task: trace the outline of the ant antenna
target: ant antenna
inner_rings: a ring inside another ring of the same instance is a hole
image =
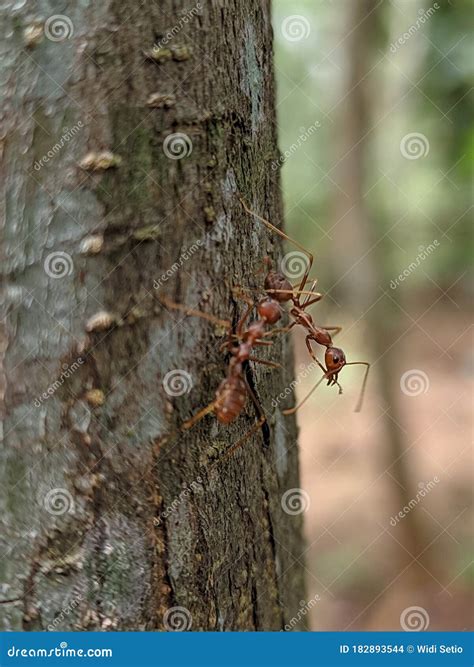
[[[300,290],[303,290],[305,285],[314,260],[314,258],[312,254],[294,239],[290,237],[267,220],[256,213],[249,208],[243,199],[239,195],[239,199],[244,209],[248,214],[253,216],[263,223],[268,228],[277,234],[282,238],[295,245],[299,249],[308,257],[309,263],[300,285]]]
[[[326,377],[325,373],[316,384],[310,391],[302,401],[294,407],[289,409],[282,410],[282,414],[287,415],[291,415],[295,413],[309,398],[313,393],[319,386]]]
[[[370,368],[370,363],[360,361],[362,362],[354,362],[346,363],[345,366],[352,365],[364,365],[367,367],[365,372],[359,397],[355,410],[355,412],[360,412],[361,410],[365,393],[368,376]]]

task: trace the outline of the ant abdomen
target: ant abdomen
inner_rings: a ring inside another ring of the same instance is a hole
[[[223,424],[227,424],[235,420],[241,413],[245,406],[247,394],[246,386],[244,380],[240,377],[234,375],[223,380],[219,386],[216,393],[216,400],[214,410],[217,420]]]
[[[270,271],[265,278],[264,289],[275,299],[280,302],[286,302],[292,300],[293,291],[293,287],[284,275],[275,271]]]

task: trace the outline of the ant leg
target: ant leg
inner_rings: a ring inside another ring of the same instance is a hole
[[[230,348],[230,343],[235,342],[242,341],[241,337],[240,337],[235,334],[231,334],[228,341],[225,342],[220,345],[219,349],[222,351],[226,348]],[[274,343],[270,341],[264,341],[259,339],[254,342],[255,346],[262,346],[269,347],[273,345]]]
[[[249,356],[249,361],[252,361],[256,363],[261,363],[261,364],[269,366],[273,368],[282,368],[281,364],[274,362],[263,360],[253,356]]]
[[[293,414],[307,401],[314,391],[318,388],[321,383],[326,377],[327,370],[326,370],[321,362],[317,358],[313,350],[312,349],[310,341],[312,340],[311,336],[307,336],[305,341],[310,355],[315,362],[319,365],[324,374],[316,384],[304,398],[304,399],[294,407],[281,412],[285,415],[289,415]]]
[[[158,296],[159,301],[167,307],[171,309],[179,311],[184,313],[190,316],[196,316],[228,329],[232,326],[229,320],[223,320],[207,313],[189,307],[185,305],[176,303],[164,296]]]
[[[339,389],[339,394],[340,396],[343,392],[342,386],[339,383],[336,379],[333,379],[332,382],[328,381],[328,385],[329,384],[332,386],[337,385]]]
[[[371,364],[368,362],[350,362],[345,365],[365,365],[366,369],[357,405],[356,404],[355,412],[360,412],[363,402],[365,392],[367,383],[368,376],[370,369]]]
[[[254,306],[254,302],[250,300],[246,301],[247,305],[247,308],[238,322],[236,328],[237,337],[241,337],[245,324],[249,317],[251,313]]]
[[[305,298],[302,305],[301,306],[302,309],[304,309],[309,305],[310,299],[310,295],[308,294]],[[314,279],[309,290],[311,292],[313,292],[315,288],[318,281],[318,279]],[[314,300],[310,300],[312,302],[319,300],[323,297],[322,296],[321,294],[315,292],[314,295]]]
[[[306,308],[319,301],[323,298],[324,295],[319,293],[315,293],[315,297],[312,299],[307,299],[305,302],[303,307],[306,309]]]
[[[314,291],[294,289],[290,290],[278,289],[269,289],[265,290],[261,289],[245,288],[238,288],[247,292],[262,294],[263,290],[269,297],[275,294],[285,294],[291,297],[298,295],[311,296],[317,297],[316,300],[319,300],[324,296],[319,293]]]
[[[342,331],[343,327],[339,326],[327,326],[323,325],[320,327],[324,329],[327,331],[335,331],[335,333],[333,335],[335,336]]]
[[[324,297],[321,293],[313,291],[318,281],[319,280],[315,279],[312,284],[310,290],[303,303],[300,307],[304,310],[313,304],[321,300]]]
[[[239,286],[235,286],[232,291],[235,297],[240,299],[247,304],[247,308],[244,312],[236,326],[236,331],[237,337],[240,337],[243,331],[244,326],[250,315],[255,304],[253,300],[249,297],[242,293],[242,288]]]
[[[327,373],[327,369],[324,366],[317,358],[311,346],[311,340],[313,340],[310,335],[308,335],[305,340],[308,351],[313,360],[317,363],[325,375]]]
[[[234,334],[232,334],[226,341],[219,346],[219,351],[222,352],[226,349],[231,349],[232,343],[232,342],[236,342],[240,339]]]
[[[248,207],[241,197],[238,197],[245,211],[259,220],[269,229],[280,236],[282,238],[292,243],[306,255],[309,261],[299,287],[300,291],[303,290],[308,278],[314,259],[312,254],[296,241],[290,237],[267,220],[248,208]]]
[[[244,435],[238,442],[227,450],[224,454],[213,466],[219,465],[236,452],[245,442],[252,434],[261,428],[266,421],[266,418],[263,414],[258,420]]]
[[[184,422],[181,429],[188,430],[190,429],[205,416],[210,413],[214,411],[216,402],[214,401],[198,412],[192,417]]]
[[[289,332],[289,331],[298,323],[295,321],[286,327],[282,327],[270,330],[264,333],[263,332],[263,337],[270,337],[276,334]]]

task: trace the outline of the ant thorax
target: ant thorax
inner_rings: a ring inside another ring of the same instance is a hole
[[[303,311],[299,307],[295,307],[290,310],[290,314],[294,317],[298,324],[307,327],[313,327],[313,320],[310,314]]]

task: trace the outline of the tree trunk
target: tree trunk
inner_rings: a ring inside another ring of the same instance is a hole
[[[377,59],[374,46],[367,38],[367,34],[376,35],[381,32],[384,7],[375,0],[366,0],[353,4],[348,15],[346,51],[349,68],[343,126],[347,132],[341,141],[340,152],[339,182],[348,195],[346,199],[337,197],[337,216],[354,256],[361,258],[357,264],[358,282],[354,281],[346,256],[339,264],[339,271],[345,278],[342,284],[348,295],[347,301],[356,306],[369,324],[370,344],[380,380],[379,395],[385,408],[383,424],[387,446],[381,461],[382,468],[389,470],[394,483],[392,489],[395,500],[392,513],[396,514],[399,509],[407,506],[418,490],[412,478],[410,461],[404,430],[401,426],[404,420],[399,407],[400,381],[399,363],[392,349],[400,336],[398,310],[394,307],[395,297],[380,299],[380,287],[390,282],[384,273],[392,242],[386,239],[388,230],[381,215],[382,207],[375,208],[367,194],[370,189],[368,179],[371,153],[368,147],[376,142],[377,117],[384,118],[392,104],[375,114],[373,90],[375,76],[370,67]],[[428,555],[423,548],[430,540],[426,538],[424,524],[416,507],[404,517],[400,525],[400,539],[408,555],[404,554],[402,565],[412,564],[415,582],[424,581],[431,566]],[[412,61],[417,62],[416,54],[412,54]],[[377,90],[385,92],[380,84]],[[405,97],[399,92],[397,99]]]
[[[7,46],[0,61],[3,106],[2,153],[10,171],[2,169],[4,245],[2,251],[4,334],[0,342],[3,371],[0,377],[4,422],[0,471],[1,505],[0,615],[2,629],[108,629],[279,630],[296,614],[303,597],[301,515],[283,511],[282,494],[299,486],[295,424],[272,401],[291,381],[291,351],[285,339],[257,354],[283,363],[285,371],[251,364],[246,372],[269,418],[269,427],[252,434],[236,454],[220,463],[223,453],[252,427],[257,419],[251,401],[235,423],[222,427],[211,414],[187,433],[179,430],[184,420],[211,401],[229,360],[219,348],[225,333],[211,322],[162,307],[157,294],[236,323],[244,305],[231,290],[234,285],[259,289],[263,281],[262,258],[269,253],[277,261],[281,249],[278,240],[241,210],[237,190],[261,214],[281,221],[278,174],[268,166],[277,157],[270,10],[268,0],[205,0],[182,11],[172,0],[131,4],[123,0],[61,3],[62,15],[51,18],[50,2],[11,2],[1,21]]]

